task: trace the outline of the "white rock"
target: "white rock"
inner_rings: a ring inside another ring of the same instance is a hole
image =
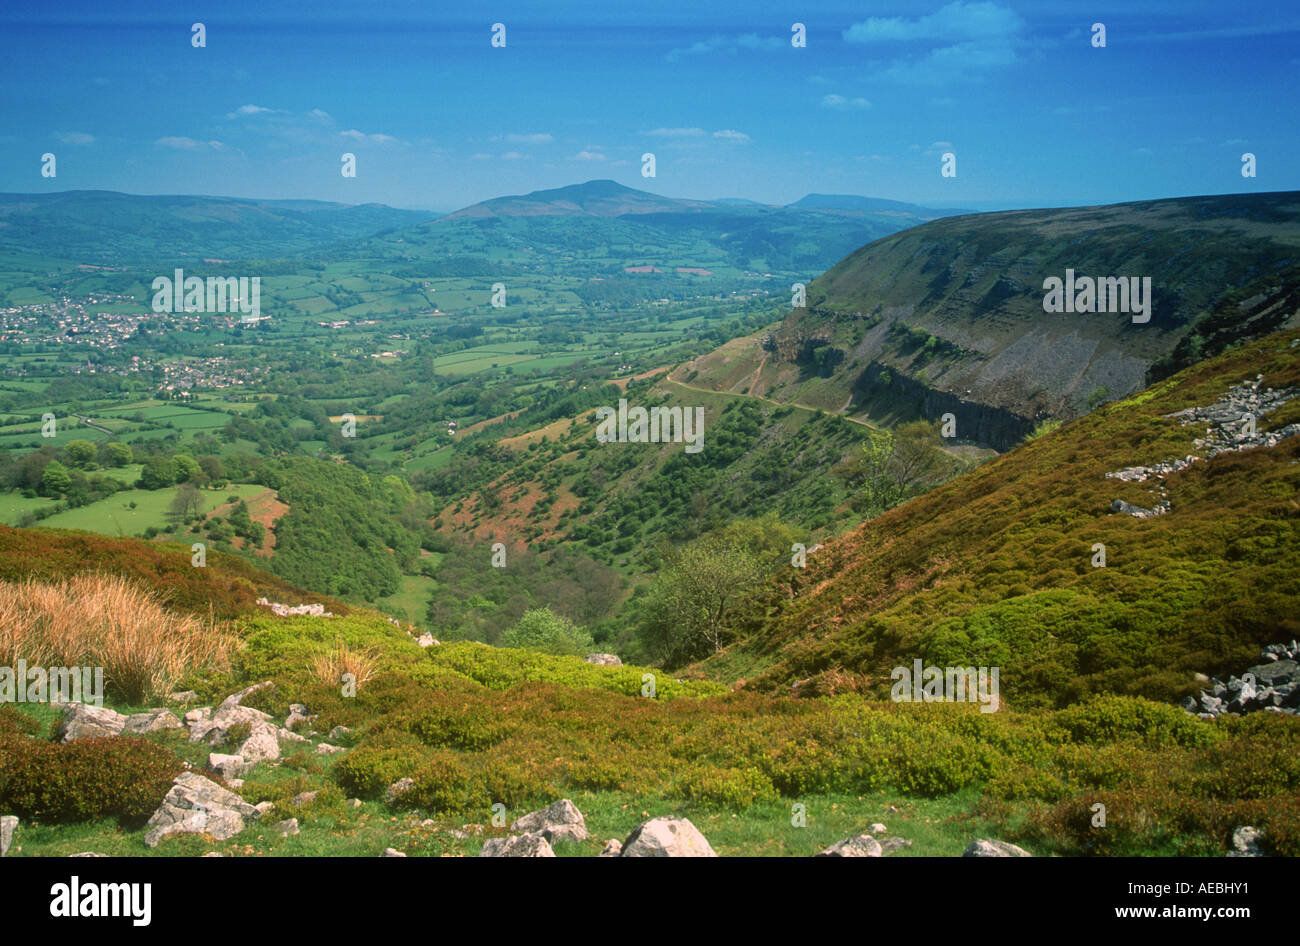
[[[621,857],[716,857],[716,854],[704,837],[689,820],[661,817],[642,823],[630,833],[623,846]]]

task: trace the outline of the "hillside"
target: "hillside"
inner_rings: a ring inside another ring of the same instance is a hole
[[[668,198],[627,187],[610,180],[592,180],[584,183],[537,191],[525,195],[500,197],[469,206],[448,215],[448,219],[493,217],[498,216],[581,216],[614,217],[630,214],[701,211],[710,208],[707,202]]]
[[[1100,690],[1170,700],[1199,686],[1194,675],[1248,665],[1265,645],[1294,638],[1300,629],[1294,609],[1300,587],[1300,344],[1294,331],[1277,333],[1211,360],[1017,448],[830,541],[798,572],[788,569],[750,613],[743,642],[696,668],[705,675],[747,679],[749,688],[770,691],[860,690],[880,696],[888,692],[891,668],[920,659],[936,665],[1000,666],[1003,696],[1013,709],[1063,705]],[[1190,455],[1205,458],[1156,471],[1132,469]],[[1258,436],[1248,437],[1241,419],[1254,415]],[[1104,567],[1097,567],[1097,543],[1104,545]]]
[[[377,204],[355,205],[303,200],[261,200],[206,196],[134,195],[105,191],[71,191],[47,194],[0,194],[0,252],[44,256],[86,264],[115,265],[158,262],[172,266],[207,259],[246,259],[286,256],[356,240],[390,228],[404,226],[437,217],[431,213],[401,210]]]
[[[713,389],[748,392],[886,421],[901,417],[955,413],[958,435],[1002,450],[1019,441],[1042,417],[1075,418],[1097,405],[1143,388],[1154,366],[1167,373],[1235,343],[1296,323],[1300,307],[1300,194],[1287,192],[1159,200],[1098,207],[990,213],[936,220],[876,241],[853,252],[808,287],[807,308],[792,310],[777,328],[734,341],[673,375]],[[1044,279],[1065,279],[1067,270],[1091,277],[1151,277],[1151,319],[1140,325],[1124,312],[1059,314],[1044,312]]]

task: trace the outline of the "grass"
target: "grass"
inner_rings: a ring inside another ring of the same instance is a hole
[[[55,583],[32,581],[0,584],[0,665],[13,666],[21,658],[30,666],[57,667],[103,667],[105,689],[131,702],[160,697],[184,674],[228,667],[234,641],[226,629],[216,622],[170,611],[163,606],[157,594],[119,576],[86,574]]]

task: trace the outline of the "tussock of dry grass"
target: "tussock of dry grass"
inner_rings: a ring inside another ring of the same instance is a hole
[[[142,702],[162,695],[187,671],[210,668],[227,669],[236,640],[220,622],[168,610],[159,596],[126,579],[104,574],[83,574],[58,582],[0,582],[0,665],[14,665],[21,657],[29,666],[104,667],[105,688],[131,702]]]
[[[345,674],[353,674],[353,681],[357,687],[362,686],[373,677],[377,670],[382,656],[380,652],[373,648],[352,648],[340,639],[335,650],[323,653],[314,657],[311,663],[311,670],[318,681],[327,686],[337,686],[342,682]]]

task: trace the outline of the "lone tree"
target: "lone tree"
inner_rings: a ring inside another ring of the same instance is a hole
[[[168,512],[169,518],[176,522],[185,521],[202,513],[204,504],[202,495],[198,488],[191,483],[185,482],[178,487],[176,495],[169,505]]]

